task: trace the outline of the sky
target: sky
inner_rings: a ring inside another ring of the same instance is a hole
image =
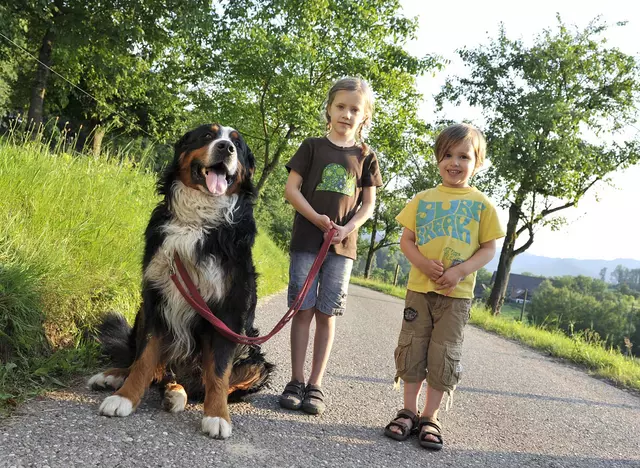
[[[418,16],[419,28],[416,40],[406,46],[415,56],[433,52],[451,61],[446,68],[434,76],[420,77],[418,87],[425,97],[421,107],[421,118],[432,122],[439,118],[447,118],[457,121],[470,120],[482,127],[482,118],[479,110],[463,106],[445,106],[442,112],[436,113],[433,99],[448,76],[461,75],[468,73],[455,51],[463,47],[474,48],[498,36],[499,26],[503,22],[508,38],[521,39],[527,45],[545,28],[555,28],[557,12],[565,24],[584,29],[591,20],[598,16],[612,26],[606,33],[608,44],[630,55],[640,57],[640,8],[630,0],[586,1],[566,0],[523,2],[491,0],[480,1],[459,0],[455,2],[427,2],[423,0],[401,0],[405,16]],[[536,232],[534,242],[527,252],[548,257],[610,260],[620,258],[640,259],[640,210],[635,206],[640,203],[640,165],[612,175],[613,188],[603,183],[592,188],[580,202],[577,208],[562,211],[569,224],[556,233],[542,227]],[[506,228],[507,213],[501,210],[501,220]],[[628,21],[625,27],[614,27],[618,21]],[[629,134],[640,139],[640,131],[633,130]],[[640,130],[640,122],[635,125]]]

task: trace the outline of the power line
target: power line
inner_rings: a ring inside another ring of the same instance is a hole
[[[1,32],[0,31],[0,36],[29,56],[41,65],[82,93],[111,110],[115,114],[121,117],[124,121],[128,123],[150,137],[155,143],[159,143],[157,139],[137,124],[127,118],[113,107],[105,103],[81,88],[53,69],[45,64],[23,47],[12,40]]]

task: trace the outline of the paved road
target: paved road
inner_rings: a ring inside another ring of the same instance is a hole
[[[509,341],[471,327],[467,329],[464,356],[465,378],[455,396],[453,408],[443,415],[445,430],[445,450],[435,453],[420,448],[415,437],[400,444],[384,437],[381,430],[401,404],[401,394],[392,388],[394,346],[401,319],[403,301],[358,287],[351,285],[348,314],[339,319],[336,341],[325,383],[328,394],[328,409],[321,418],[279,409],[276,396],[288,379],[288,328],[265,345],[269,358],[278,365],[272,388],[232,406],[233,436],[225,441],[211,440],[200,433],[201,405],[190,405],[183,414],[174,415],[161,411],[155,390],[150,391],[140,408],[128,418],[105,418],[96,413],[104,394],[79,388],[55,392],[24,405],[13,417],[0,421],[0,466],[77,467],[99,466],[118,467],[234,466],[303,467],[327,466],[352,467],[464,467],[640,467],[640,398],[591,377],[584,372]],[[281,293],[262,302],[259,307],[259,324],[265,333],[285,311],[285,297]]]

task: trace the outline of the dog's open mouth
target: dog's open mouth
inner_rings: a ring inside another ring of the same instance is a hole
[[[211,194],[216,196],[223,195],[232,181],[232,178],[223,162],[220,162],[210,167],[202,169],[206,182],[206,186]]]

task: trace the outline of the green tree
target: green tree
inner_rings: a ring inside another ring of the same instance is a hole
[[[357,75],[367,79],[376,93],[377,107],[370,139],[373,147],[386,158],[395,159],[402,151],[402,142],[392,141],[383,135],[404,135],[407,142],[413,129],[420,96],[416,89],[415,77],[440,65],[436,57],[413,57],[403,48],[406,41],[415,35],[417,21],[401,16],[399,0],[314,0],[303,2],[288,0],[238,0],[225,3],[222,18],[218,25],[218,40],[209,44],[208,78],[200,83],[194,93],[200,115],[214,117],[240,129],[250,140],[260,166],[256,186],[260,192],[282,160],[293,152],[303,136],[324,134],[323,103],[330,84],[338,78],[348,75]]]
[[[476,282],[487,286],[491,285],[492,273],[485,268],[481,268],[477,271],[476,278]]]
[[[588,330],[594,330],[606,342],[623,350],[625,346],[625,337],[635,337],[636,323],[635,308],[638,302],[631,296],[607,289],[605,283],[597,279],[580,276],[578,277],[563,277],[543,282],[536,291],[528,315],[529,319],[534,322],[550,328],[559,328],[568,334]]]
[[[626,284],[629,280],[629,273],[630,273],[628,268],[622,265],[617,265],[615,269],[611,273],[611,279],[619,285]]]
[[[563,223],[557,216],[560,211],[575,206],[585,193],[599,181],[606,181],[610,173],[636,163],[640,157],[640,144],[637,140],[605,144],[600,138],[618,133],[635,120],[637,99],[640,92],[640,73],[635,58],[607,46],[604,35],[608,26],[595,19],[582,31],[568,29],[559,18],[556,30],[545,30],[530,48],[518,40],[510,40],[503,29],[489,45],[460,51],[460,56],[471,69],[471,77],[450,79],[438,97],[439,102],[466,99],[472,106],[481,106],[485,119],[489,153],[493,164],[486,173],[493,179],[501,204],[509,213],[506,235],[500,257],[494,286],[488,304],[495,313],[499,313],[505,295],[510,269],[514,258],[533,244],[535,228],[546,225],[556,229]],[[515,243],[523,233],[525,238],[518,247]],[[599,138],[595,144],[588,139],[592,134]]]
[[[50,111],[65,112],[73,117],[87,121],[94,131],[94,151],[99,152],[105,125],[109,124],[130,130],[134,125],[161,137],[182,115],[182,110],[187,103],[184,96],[201,59],[198,44],[215,30],[215,12],[205,0],[152,0],[106,3],[98,1],[56,0],[8,0],[6,8],[23,26],[28,50],[32,50],[39,60],[29,71],[33,73],[23,85],[29,108],[28,120],[39,127],[46,112],[46,96],[56,96],[48,107]],[[66,79],[50,74],[51,67]],[[79,91],[77,87],[86,90],[89,95]]]
[[[604,267],[600,270],[599,275],[600,278],[603,282],[607,280],[606,279],[607,267]]]
[[[0,32],[9,39],[14,38],[18,41],[15,44],[0,36],[0,117],[4,116],[10,107],[10,103],[18,77],[18,66],[20,55],[19,48],[23,42],[23,33],[16,18],[10,14],[7,5],[0,5]]]

